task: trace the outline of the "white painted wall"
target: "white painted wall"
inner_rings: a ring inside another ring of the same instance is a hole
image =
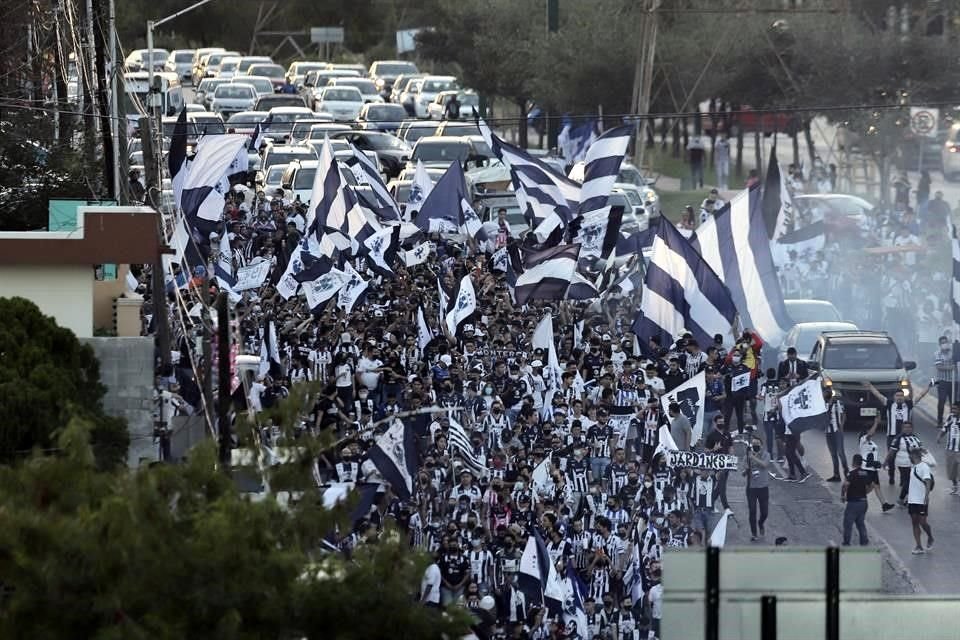
[[[71,329],[79,338],[93,337],[94,279],[94,268],[88,265],[41,266],[31,265],[11,266],[0,266],[0,297],[22,297],[33,301],[45,315],[52,316],[60,326]]]

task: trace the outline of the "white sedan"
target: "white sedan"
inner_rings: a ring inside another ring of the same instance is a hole
[[[360,91],[354,87],[333,86],[324,88],[317,100],[314,110],[331,113],[336,121],[351,121],[356,119],[364,103],[363,97]]]

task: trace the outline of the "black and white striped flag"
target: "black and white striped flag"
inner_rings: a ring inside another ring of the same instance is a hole
[[[951,290],[951,298],[952,316],[954,325],[954,339],[960,339],[960,239],[956,225],[952,225],[952,267]]]
[[[514,296],[518,305],[526,304],[531,300],[564,300],[567,289],[573,281],[580,250],[579,244],[557,246],[526,256],[523,267],[523,273],[518,275],[514,288]]]
[[[478,478],[486,474],[486,465],[485,461],[477,457],[473,452],[470,440],[462,426],[450,415],[448,435],[450,445],[454,448],[464,463],[471,471]]]

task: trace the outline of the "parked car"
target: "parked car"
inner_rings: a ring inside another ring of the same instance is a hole
[[[282,177],[288,165],[278,163],[264,170],[259,171],[256,183],[263,189],[264,193],[269,194],[274,193],[278,188],[282,188]]]
[[[273,60],[269,57],[265,56],[243,56],[238,64],[237,75],[248,75],[247,72],[252,65],[259,64],[272,64]]]
[[[445,170],[451,162],[456,161],[463,165],[469,162],[478,162],[488,158],[470,137],[442,137],[428,136],[419,139],[413,148],[409,163],[414,167],[419,159],[428,168],[432,166],[441,167]]]
[[[364,103],[381,103],[384,101],[377,91],[374,84],[371,80],[363,78],[341,77],[339,78],[333,78],[328,81],[328,86],[334,86],[338,87],[345,86],[356,87],[360,92]]]
[[[202,65],[209,54],[219,52],[225,51],[225,49],[221,47],[209,47],[205,48],[195,49],[191,67],[191,80],[193,85],[196,86],[202,79],[201,70],[202,72]]]
[[[432,135],[441,137],[462,136],[481,136],[477,123],[472,120],[466,121],[456,121],[446,120],[439,123]],[[429,126],[428,122],[423,124]]]
[[[149,49],[138,49],[131,52],[124,61],[124,65],[127,72],[145,71],[149,71],[148,58],[150,54]],[[152,52],[153,67],[154,71],[163,71],[170,54],[168,50],[160,48],[154,48]]]
[[[806,224],[820,220],[823,220],[827,233],[834,235],[859,235],[862,229],[867,228],[874,206],[869,202],[860,197],[846,194],[806,194],[795,196],[794,201],[799,219],[806,220]]]
[[[364,103],[361,92],[356,87],[343,87],[335,86],[324,88],[315,103],[315,109],[331,113],[337,121],[353,121],[357,116]]]
[[[204,77],[216,77],[219,71],[221,62],[228,57],[237,57],[241,55],[235,51],[222,51],[212,53],[207,56],[206,61],[203,67],[203,71]]]
[[[315,70],[325,70],[327,67],[327,63],[318,61],[302,61],[297,61],[291,62],[286,72],[285,77],[287,82],[292,85],[299,88],[308,72]]]
[[[208,111],[212,104],[214,93],[218,86],[231,82],[227,79],[209,78],[205,78],[200,81],[195,90],[194,103],[203,105]]]
[[[237,71],[241,58],[238,56],[227,56],[221,61],[218,72],[216,77],[226,79],[235,79],[237,75]]]
[[[439,93],[459,88],[457,80],[454,76],[427,76],[420,81],[419,90],[414,101],[415,116],[421,118],[427,118],[429,114],[427,110],[428,106],[435,98]]]
[[[371,151],[376,153],[384,172],[387,177],[396,177],[405,166],[411,154],[411,149],[407,144],[395,136],[380,132],[358,130],[360,131],[339,132],[331,135],[331,139],[337,138],[347,140],[359,150],[364,152]]]
[[[266,173],[272,166],[279,165],[287,166],[292,160],[316,160],[318,156],[311,147],[303,145],[285,145],[268,143],[263,151],[263,155],[262,170]]]
[[[311,201],[313,183],[319,166],[319,159],[301,160],[297,159],[290,162],[287,166],[282,178],[282,189],[290,192],[289,197],[298,198],[303,202]],[[352,186],[357,186],[356,178],[348,167],[337,161],[343,182]]]
[[[165,65],[165,70],[169,72],[177,73],[181,80],[186,80],[191,78],[192,64],[194,56],[195,50],[189,49],[178,49],[170,52]]]
[[[211,106],[211,111],[215,112],[226,118],[235,113],[251,110],[257,101],[257,95],[255,89],[250,85],[235,83],[221,84],[215,89]]]
[[[784,299],[785,308],[789,317],[794,323],[823,322],[842,322],[841,314],[831,302],[825,300],[805,299]]]
[[[916,362],[903,360],[895,342],[886,332],[866,331],[830,331],[821,333],[814,344],[809,357],[810,370],[819,372],[825,388],[831,389],[834,396],[838,396],[846,411],[848,426],[867,420],[872,420],[886,408],[871,392],[863,383],[871,383],[885,398],[890,398],[896,390],[903,391],[906,397],[912,396],[912,387],[908,373],[916,368]]]
[[[419,76],[411,78],[399,95],[399,102],[411,117],[416,117],[416,111],[415,102],[418,95],[425,76]]]
[[[242,111],[231,115],[225,123],[229,132],[250,135],[254,133],[258,124],[262,123],[268,116],[268,112],[258,111]]]
[[[273,87],[275,92],[281,91],[286,82],[285,75],[285,71],[281,65],[270,63],[259,63],[250,65],[246,72],[246,75],[253,76],[260,76],[269,78]]]
[[[262,76],[250,76],[245,75],[241,76],[235,76],[233,80],[244,84],[248,84],[254,87],[257,93],[258,97],[269,96],[274,95],[273,84],[269,78]]]
[[[379,60],[372,63],[369,69],[368,77],[374,81],[377,89],[382,97],[385,99],[389,96],[396,78],[402,74],[413,74],[418,73],[418,69],[413,62],[401,60]]]
[[[388,132],[396,132],[399,128],[406,117],[406,111],[398,104],[368,103],[363,106],[357,118],[360,127],[364,129]]]
[[[335,78],[360,77],[354,70],[318,70],[309,72],[305,75],[302,87],[299,90],[300,95],[303,96],[308,106],[316,110],[319,97],[322,92],[328,85],[330,80]]]
[[[649,216],[638,191],[630,188],[613,188],[611,194],[609,202],[610,206],[618,205],[624,207],[624,211],[621,224],[621,232],[628,234],[646,230],[649,226]],[[623,198],[623,202],[616,198],[617,194]]]
[[[396,135],[406,142],[412,147],[419,139],[429,136],[434,136],[437,128],[435,123],[422,121],[418,119],[410,119],[402,122],[398,130]]]
[[[305,106],[301,97],[294,94],[272,94],[268,95],[261,95],[258,99],[255,106],[255,110],[269,111],[275,108],[284,107],[301,109],[311,115],[314,113]]]
[[[409,82],[415,79],[421,78],[425,76],[425,74],[416,73],[418,74],[402,74],[397,77],[394,83],[389,96],[388,101],[394,103],[400,104],[400,96],[405,89]]]
[[[474,110],[479,111],[479,98],[476,93],[459,90],[450,90],[438,93],[435,98],[427,107],[427,114],[430,119],[437,120],[445,120],[447,116],[446,109],[447,103],[456,95],[461,106],[458,111],[460,119],[472,119]]]
[[[187,113],[187,119],[188,123],[192,123],[193,127],[188,127],[188,145],[195,145],[201,135],[217,135],[227,133],[224,122],[220,115],[215,113]]]
[[[307,118],[299,119],[294,122],[290,132],[290,140],[293,142],[305,142],[309,137],[311,129],[314,125],[324,125],[333,123],[333,117],[318,117],[315,112],[313,117]]]
[[[859,331],[858,327],[854,323],[844,322],[802,322],[794,325],[788,330],[777,350],[777,361],[782,363],[786,358],[788,349],[792,348],[796,349],[799,358],[805,360],[809,357],[815,344],[821,333],[836,331]]]
[[[263,124],[267,129],[267,134],[270,138],[281,141],[288,141],[291,135],[294,124],[297,120],[304,119],[309,119],[313,117],[313,112],[304,107],[279,106],[268,109],[268,115]]]

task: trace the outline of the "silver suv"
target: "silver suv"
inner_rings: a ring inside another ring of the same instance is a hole
[[[822,333],[812,348],[809,361],[810,369],[821,373],[824,386],[833,389],[834,394],[839,394],[847,414],[848,423],[854,423],[860,420],[872,420],[878,413],[882,414],[884,407],[863,383],[870,382],[885,398],[892,398],[894,391],[902,390],[908,398],[913,390],[907,373],[916,368],[916,362],[903,360],[893,339],[886,332],[858,331],[827,331]]]

